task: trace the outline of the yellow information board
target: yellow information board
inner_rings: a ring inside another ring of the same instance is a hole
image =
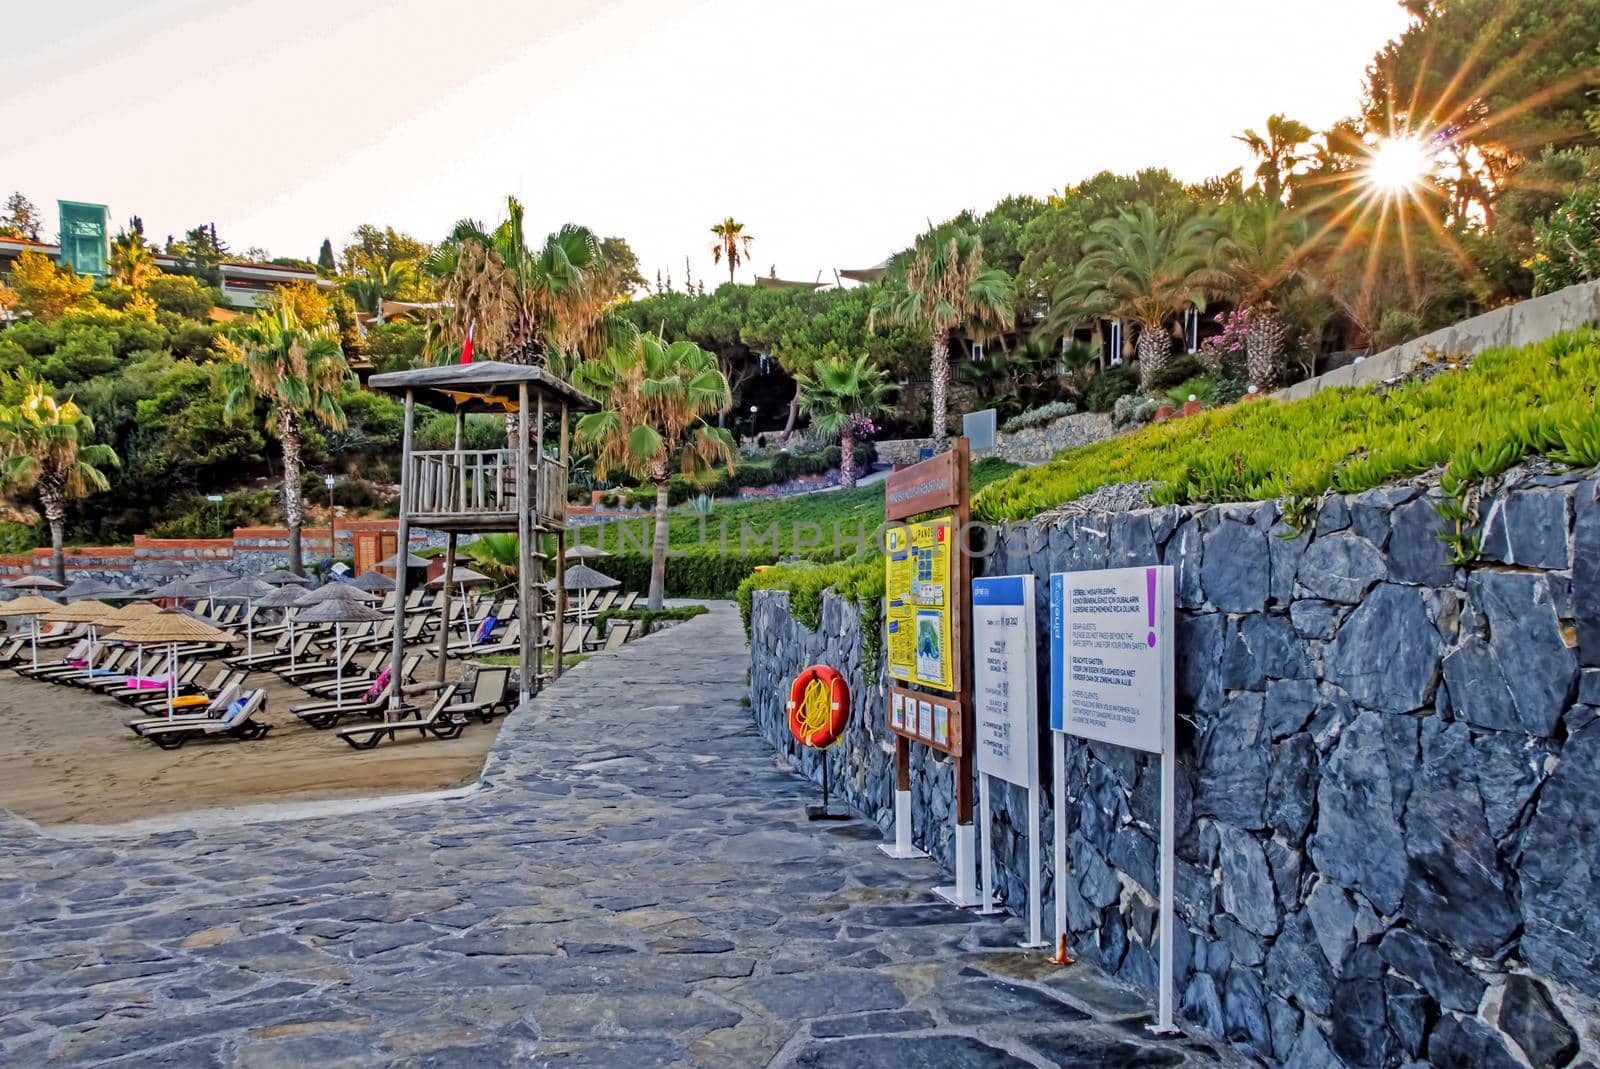
[[[896,680],[937,690],[953,691],[952,612],[956,595],[953,517],[946,516],[889,528],[886,537],[887,662],[889,675]]]

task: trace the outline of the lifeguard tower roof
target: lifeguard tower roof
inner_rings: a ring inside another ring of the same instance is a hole
[[[531,397],[543,396],[548,400],[565,403],[571,411],[596,411],[600,406],[590,397],[543,368],[497,361],[476,361],[469,364],[445,365],[378,374],[368,379],[367,386],[376,391],[402,396],[411,391],[418,402],[446,411],[503,412],[516,410],[520,385],[526,384]]]

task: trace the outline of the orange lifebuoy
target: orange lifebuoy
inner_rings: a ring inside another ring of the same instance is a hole
[[[818,748],[827,748],[843,735],[849,716],[849,697],[847,685],[838,671],[824,665],[814,665],[799,673],[792,684],[787,706],[788,726],[793,736],[802,744]]]

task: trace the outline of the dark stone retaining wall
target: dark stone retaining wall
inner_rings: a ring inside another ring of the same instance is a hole
[[[981,572],[1034,574],[1039,581],[1041,685],[1048,675],[1046,577],[1053,571],[1163,563],[1176,566],[1178,718],[1177,991],[1183,1017],[1276,1064],[1355,1067],[1415,1062],[1482,1067],[1580,1065],[1600,1048],[1600,509],[1593,477],[1522,477],[1482,504],[1483,555],[1469,567],[1450,566],[1430,493],[1393,487],[1328,500],[1297,535],[1272,502],[1079,517],[1045,529],[1008,526]],[[1069,739],[1066,806],[1071,874],[1065,885],[1072,946],[1141,988],[1155,989],[1157,764],[1136,752]],[[828,597],[815,634],[789,618],[786,593],[758,593],[753,610],[752,703],[758,729],[814,779],[821,779],[815,751],[798,752],[785,727],[783,701],[795,671],[817,661],[849,672],[854,718],[833,759],[842,794],[888,829],[892,804],[892,749],[883,726],[883,684],[865,684],[857,610]],[[915,839],[949,867],[952,764],[914,746]],[[1026,900],[1024,796],[995,783],[998,878],[1007,900],[1020,912]],[[1053,833],[1048,744],[1042,743],[1046,845]],[[1047,856],[1044,915],[1050,925],[1054,875]]]

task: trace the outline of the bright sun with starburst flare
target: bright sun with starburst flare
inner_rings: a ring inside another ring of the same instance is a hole
[[[1363,170],[1365,181],[1377,192],[1391,198],[1414,193],[1437,167],[1437,161],[1425,143],[1417,137],[1403,135],[1382,138],[1372,148]]]

